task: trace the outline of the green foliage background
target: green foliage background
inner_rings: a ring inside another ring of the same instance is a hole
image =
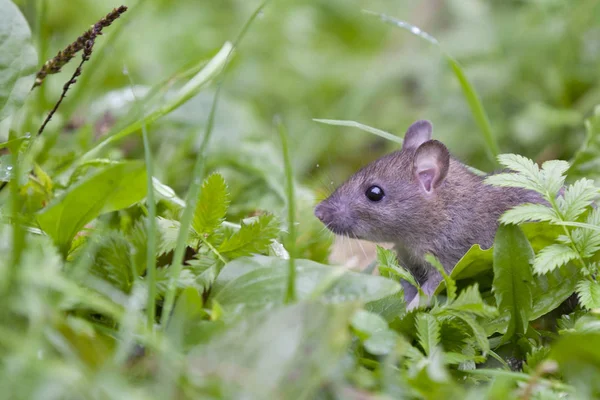
[[[377,1],[309,0],[268,2],[258,13],[259,1],[144,0],[124,2],[130,9],[96,39],[91,59],[42,135],[34,136],[73,72],[80,56],[31,92],[34,72],[118,4],[103,0],[0,0],[0,181],[8,183],[0,192],[0,395],[7,398],[451,398],[594,398],[599,396],[600,353],[598,263],[600,214],[591,204],[598,194],[600,144],[600,4],[594,0],[481,1],[477,0]],[[312,119],[351,120],[399,135],[417,118],[434,121],[434,133],[458,158],[485,172],[502,165],[518,172],[515,176],[495,175],[489,184],[525,187],[545,195],[552,207],[521,206],[505,214],[493,249],[472,248],[440,286],[433,304],[406,313],[398,277],[410,278],[389,251],[378,249],[379,276],[326,265],[332,238],[312,215],[314,203],[361,166],[399,145],[342,123],[322,124]],[[432,36],[414,34],[417,26]],[[566,194],[555,199],[562,185]]]

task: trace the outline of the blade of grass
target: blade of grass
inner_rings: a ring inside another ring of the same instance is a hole
[[[431,35],[417,27],[409,23],[397,19],[384,14],[363,10],[364,13],[378,17],[385,22],[406,30],[419,37],[438,47],[452,69],[460,84],[464,96],[470,108],[474,119],[477,124],[485,142],[488,155],[493,163],[497,165],[497,156],[499,153],[499,148],[492,131],[490,121],[479,97],[473,86],[469,81],[459,63],[451,56],[443,50],[438,40]]]
[[[355,121],[347,120],[318,119],[313,119],[313,121],[320,123],[337,126],[343,126],[357,128],[364,131],[371,133],[393,142],[401,144],[403,143],[403,139],[397,136],[382,130],[365,125]]]
[[[350,127],[357,128],[366,132],[374,134],[378,136],[396,143],[403,144],[403,139],[385,131],[354,121],[348,120],[317,119],[313,119],[313,121],[329,125]],[[469,166],[465,166],[469,169],[474,173],[482,176],[486,175],[484,172]]]
[[[188,82],[184,87],[180,89],[176,97],[167,104],[125,127],[119,131],[111,135],[84,154],[76,164],[79,164],[96,156],[100,150],[107,146],[116,142],[141,129],[142,125],[149,125],[163,116],[168,114],[186,102],[199,93],[200,89],[207,83],[218,75],[226,63],[233,49],[233,45],[229,42],[226,42],[216,55],[211,59],[205,67]]]
[[[192,181],[186,199],[186,205],[180,223],[180,228],[172,261],[169,281],[165,296],[161,317],[161,323],[163,327],[167,325],[170,314],[173,307],[177,288],[176,284],[182,269],[183,259],[186,247],[187,240],[197,200],[200,194],[205,168],[204,158],[214,124],[216,110],[222,86],[226,73],[226,68],[233,53],[233,49],[237,47],[247,32],[252,23],[260,13],[269,0],[264,0],[250,17],[235,40],[233,45],[229,44],[229,50],[222,61],[219,63],[221,74],[214,96],[205,130],[205,134],[201,143],[193,170]]]
[[[290,303],[296,301],[296,292],[295,288],[296,274],[295,264],[296,246],[296,237],[295,214],[296,209],[295,204],[294,184],[292,167],[289,152],[288,139],[288,135],[284,125],[280,118],[276,118],[275,122],[280,137],[284,164],[284,170],[286,178],[286,191],[288,214],[288,250],[290,256],[288,260],[289,269],[285,299],[285,303]]]
[[[156,285],[156,250],[157,244],[156,235],[157,231],[156,216],[156,208],[153,178],[154,167],[150,144],[146,125],[144,122],[141,126],[146,168],[147,184],[147,193],[146,200],[148,213],[147,218],[146,273],[147,290],[148,290],[146,310],[147,322],[147,328],[151,333],[154,326],[156,315],[156,302],[155,304],[157,290]],[[134,85],[131,77],[128,73],[132,95],[138,108],[143,108],[136,97],[133,89]]]

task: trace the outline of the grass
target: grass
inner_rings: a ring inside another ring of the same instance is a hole
[[[600,176],[593,167],[600,157],[599,73],[600,56],[593,45],[600,7],[592,0],[561,4],[497,3],[466,9],[464,1],[448,0],[441,6],[316,1],[288,4],[234,0],[217,6],[185,0],[173,4],[157,1],[138,1],[98,39],[89,62],[44,133],[31,139],[73,72],[69,65],[31,93],[27,84],[35,72],[24,53],[30,48],[42,56],[55,53],[116,5],[105,1],[18,1],[0,0],[0,86],[0,124],[0,177],[8,177],[0,195],[0,372],[0,393],[7,398],[46,397],[50,390],[56,398],[393,398],[595,398],[600,392],[597,381],[582,378],[599,374],[600,356],[598,267],[600,214],[593,206]],[[503,166],[517,175],[494,174],[488,184],[529,188],[546,197],[552,208],[518,208],[505,214],[493,251],[473,247],[444,278],[432,305],[407,312],[399,279],[408,276],[392,252],[379,247],[371,268],[355,271],[330,264],[331,237],[313,214],[316,194],[326,181],[338,184],[361,166],[400,145],[405,128],[418,119],[432,120],[436,137],[477,172]],[[406,36],[388,28],[388,23],[414,33]],[[558,25],[578,34],[552,34]],[[557,190],[565,185],[565,197],[556,201]]]

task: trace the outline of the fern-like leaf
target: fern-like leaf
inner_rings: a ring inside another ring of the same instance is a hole
[[[206,178],[202,186],[202,190],[195,209],[192,224],[192,228],[199,234],[204,234],[209,235],[215,231],[220,225],[224,219],[229,205],[229,196],[226,183],[224,179],[221,175],[215,173]]]
[[[533,269],[536,274],[544,274],[550,272],[574,259],[578,258],[579,254],[570,247],[563,244],[554,244],[544,248],[537,254],[533,265]]]
[[[540,170],[536,163],[529,159],[523,156],[516,154],[500,154],[498,158],[499,163],[507,168],[516,172],[522,175],[535,182],[539,182],[541,177]]]
[[[566,220],[570,221],[574,221],[590,206],[594,199],[599,194],[598,189],[591,180],[583,178],[566,188],[563,196],[557,199],[560,211]]]
[[[440,342],[440,324],[434,316],[424,313],[422,313],[417,316],[415,321],[418,340],[426,355],[430,355],[431,353]]]
[[[582,280],[577,284],[576,289],[579,299],[580,303],[585,307],[589,309],[596,308],[600,308],[600,284],[597,282],[593,282],[589,280]]]
[[[425,260],[435,267],[442,276],[446,286],[446,290],[448,302],[452,302],[456,297],[457,288],[455,280],[448,275],[439,261],[433,254],[428,254],[425,256]]]
[[[408,271],[399,265],[396,255],[393,251],[384,248],[380,246],[377,246],[377,253],[378,269],[382,276],[389,278],[397,277],[406,281],[418,289],[419,286],[412,274]]]
[[[239,257],[267,251],[272,239],[277,237],[279,230],[277,222],[273,215],[269,214],[258,216],[257,220],[249,224],[242,223],[240,229],[231,236],[225,239],[221,244],[218,249],[221,254],[229,258],[235,258]]]
[[[554,197],[558,194],[559,190],[563,187],[565,179],[565,174],[569,167],[569,163],[562,160],[550,160],[542,163],[541,175],[543,185],[547,193]]]
[[[500,222],[504,224],[518,224],[529,221],[543,221],[556,222],[560,221],[553,209],[542,204],[524,204],[515,207],[505,212],[500,218]]]
[[[544,189],[540,182],[536,180],[533,180],[527,176],[516,173],[498,173],[500,174],[489,175],[485,180],[486,183],[492,185],[506,187],[515,187],[527,189],[535,191],[539,193],[543,193]]]
[[[489,305],[484,302],[479,291],[478,284],[474,284],[461,291],[460,293],[454,302],[448,306],[448,308],[457,311],[466,312],[483,317],[494,317],[497,313],[497,309],[494,307]]]

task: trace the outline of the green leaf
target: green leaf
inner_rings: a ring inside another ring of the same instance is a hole
[[[267,251],[272,240],[276,238],[279,232],[279,228],[276,220],[274,216],[270,214],[266,214],[258,217],[258,219],[249,224],[242,223],[240,229],[231,236],[223,241],[217,250],[223,255],[229,258],[235,258],[263,252]]]
[[[210,342],[192,350],[187,360],[189,378],[196,387],[210,388],[212,392],[218,392],[220,398],[276,399],[301,399],[314,398],[338,366],[347,349],[350,339],[347,324],[356,306],[351,304],[338,305],[300,302],[292,305],[247,316],[212,338]]]
[[[572,221],[576,221],[579,216],[591,205],[594,199],[599,194],[599,189],[593,185],[593,181],[583,178],[565,188],[564,196],[559,197],[557,201],[560,210],[563,215],[565,220]]]
[[[359,123],[355,121],[340,120],[322,119],[313,119],[313,121],[320,123],[337,126],[353,127],[378,136],[396,143],[401,144],[403,143],[403,139],[393,134]]]
[[[418,341],[427,356],[429,356],[440,342],[440,327],[439,323],[434,316],[426,313],[420,313],[416,318],[415,322]]]
[[[600,374],[600,333],[573,333],[562,336],[553,344],[549,358],[558,362],[560,371],[565,377],[568,383],[572,384],[576,388],[577,397],[587,399],[597,398],[598,393],[600,393],[600,382],[597,378]]]
[[[366,311],[361,309],[356,312],[353,316],[351,320],[351,326],[359,333],[367,337],[368,337],[379,331],[386,330],[388,329],[388,323],[380,316],[374,313]]]
[[[542,204],[522,204],[510,209],[503,214],[500,219],[500,222],[504,224],[519,224],[524,222],[537,221],[546,221],[555,222],[560,220],[553,209]]]
[[[395,331],[388,329],[376,332],[363,342],[364,348],[370,353],[377,356],[383,356],[389,354],[394,350],[399,339],[399,335]]]
[[[0,123],[23,105],[26,97],[30,92],[34,79],[34,75],[37,64],[37,54],[31,42],[31,32],[27,22],[17,6],[11,0],[0,0],[0,109]]]
[[[469,250],[458,262],[450,274],[451,278],[456,281],[460,280],[469,279],[492,269],[493,255],[493,249],[483,249],[477,244],[472,246]],[[443,281],[436,291],[437,294],[446,285]]]
[[[166,329],[166,335],[170,338],[170,343],[176,348],[180,349],[184,348],[187,343],[187,338],[194,335],[194,330],[198,329],[198,323],[204,313],[202,308],[203,304],[201,296],[195,288],[189,287],[182,291],[178,299],[174,308],[172,317]]]
[[[482,298],[477,284],[468,287],[461,291],[455,301],[445,307],[449,309],[463,312],[467,312],[482,317],[492,317],[498,314],[497,309],[485,303]]]
[[[482,352],[485,354],[490,351],[490,346],[487,334],[482,326],[477,322],[475,318],[463,312],[450,311],[449,314],[458,319],[462,321],[471,329],[472,333],[471,337],[477,344]]]
[[[559,190],[563,187],[565,179],[565,175],[564,175],[569,168],[569,163],[562,160],[550,160],[542,163],[541,175],[542,181],[547,193],[553,198],[558,194]]]
[[[444,281],[448,299],[449,303],[453,301],[456,297],[456,290],[457,292],[456,282],[450,277],[448,275],[445,271],[442,265],[436,257],[431,254],[425,254],[425,260],[435,267],[442,276]]]
[[[218,301],[224,309],[238,313],[266,308],[282,304],[284,297],[288,272],[287,267],[287,261],[274,257],[256,255],[252,257],[239,258],[228,263],[221,271],[210,293],[209,301],[213,299]],[[298,300],[313,298],[314,290],[321,290],[319,298],[328,302],[339,303],[360,301],[364,303],[378,300],[394,294],[400,291],[401,287],[399,283],[379,276],[369,276],[349,271],[345,268],[328,266],[307,260],[298,259],[296,264],[297,276],[296,287]],[[324,288],[322,282],[329,282]]]
[[[178,233],[180,228],[180,223],[177,221],[164,218],[160,217],[157,217],[157,229],[159,234],[157,246],[158,254],[159,256],[174,250],[176,246]]]
[[[516,172],[521,175],[533,182],[537,182],[541,181],[541,174],[539,168],[535,162],[530,159],[521,155],[515,154],[502,154],[498,156],[498,160],[500,164],[509,169]]]
[[[544,193],[544,187],[536,179],[535,181],[528,177],[517,173],[500,173],[492,175],[485,178],[485,183],[492,185],[504,187],[514,187],[523,188],[535,191],[539,193]]]
[[[215,173],[206,178],[203,184],[200,195],[195,208],[192,224],[192,228],[199,234],[209,235],[215,231],[224,220],[229,204],[229,195],[227,189],[227,185],[224,179],[221,175]]]
[[[510,316],[507,329],[503,340],[507,340],[516,335],[525,334],[532,310],[532,300],[531,285],[533,278],[529,261],[533,258],[533,251],[526,237],[518,226],[509,225],[500,227],[497,232],[494,244],[494,261],[493,265],[494,271],[493,290],[500,313],[507,312]]]
[[[600,285],[598,282],[587,280],[583,280],[578,283],[576,288],[580,303],[585,307],[589,309],[600,308]]]
[[[536,255],[533,267],[535,274],[544,274],[564,265],[570,261],[578,258],[579,254],[570,247],[563,244],[553,244],[543,249]]]
[[[404,280],[420,290],[420,286],[411,273],[399,265],[395,252],[384,248],[380,246],[377,246],[377,254],[378,270],[380,271],[381,275],[389,278],[396,277]]]
[[[146,194],[146,172],[143,162],[132,161],[111,165],[69,187],[62,195],[52,201],[38,213],[38,222],[40,226],[54,241],[61,250],[66,253],[74,236],[88,223],[101,214],[129,207],[144,198]]]
[[[600,105],[594,109],[594,115],[585,121],[585,125],[587,134],[586,139],[572,161],[569,173],[569,178],[579,178],[584,177],[594,179],[597,183],[600,179]]]

